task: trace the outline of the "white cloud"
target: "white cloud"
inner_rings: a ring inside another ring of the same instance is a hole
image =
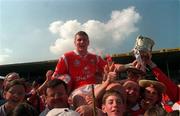
[[[52,33],[56,33],[59,32],[60,28],[63,23],[62,21],[56,21],[52,23],[51,22],[49,29]]]
[[[63,51],[69,51],[67,50],[73,49],[73,43],[71,39],[58,39],[55,41],[55,45],[50,47],[50,51],[56,54],[63,53],[65,52]]]
[[[8,58],[10,58],[10,53],[11,55],[13,51],[12,50],[8,48],[3,48],[5,49],[0,49],[0,64],[5,63],[3,62],[8,62]]]
[[[90,38],[90,46],[89,50],[98,52],[102,51],[106,51],[108,54],[108,52],[114,50],[111,48],[118,49],[119,49],[120,45],[122,45],[124,40],[128,38],[128,36],[134,32],[138,31],[138,29],[135,25],[140,19],[141,17],[137,11],[135,11],[135,7],[129,7],[129,8],[121,10],[112,11],[111,18],[106,22],[102,22],[95,20],[89,20],[86,22],[82,24],[76,20],[70,20],[65,22],[61,21],[57,21],[50,24],[49,30],[54,34],[58,34],[59,38],[55,41],[54,45],[50,45],[50,51],[53,53],[58,54],[62,54],[67,51],[73,49],[73,45],[74,35],[77,31],[83,30],[87,32]]]

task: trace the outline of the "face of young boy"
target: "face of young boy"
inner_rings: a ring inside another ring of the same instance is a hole
[[[6,93],[5,91],[5,98],[9,103],[16,104],[16,105],[21,102],[24,101],[25,95],[25,89],[23,85],[16,85],[12,86]]]
[[[159,99],[158,93],[156,89],[153,87],[146,87],[145,92],[145,100],[153,105],[155,105],[155,104]]]
[[[107,114],[109,116],[123,116],[123,114],[125,111],[125,106],[122,99],[120,97],[111,95],[112,96],[107,97],[106,102],[105,100],[105,104],[103,104],[102,108],[103,112]]]

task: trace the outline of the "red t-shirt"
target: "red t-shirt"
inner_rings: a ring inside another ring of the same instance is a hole
[[[89,53],[83,57],[81,56],[74,50],[66,53],[60,58],[58,62],[54,73],[53,76],[55,78],[63,74],[69,74],[71,78],[72,87],[72,91],[73,90],[84,85],[91,84],[95,84],[96,82],[95,74],[98,72],[103,72],[104,68],[105,64],[106,66],[106,61],[104,60],[99,56]]]

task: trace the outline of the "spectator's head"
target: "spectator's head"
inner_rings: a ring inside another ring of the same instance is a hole
[[[3,82],[3,87],[4,87],[10,82],[13,80],[17,79],[21,79],[20,78],[19,74],[15,72],[12,72],[8,74],[5,76],[4,84]]]
[[[154,106],[150,108],[145,111],[144,116],[165,116],[166,112],[165,111],[162,107],[156,106]]]
[[[12,112],[12,115],[10,116],[38,116],[38,114],[34,107],[33,107],[27,103],[23,102],[25,103],[22,103],[18,104]]]
[[[127,94],[127,105],[132,106],[136,104],[139,97],[140,88],[138,84],[136,82],[132,81],[127,81],[123,84],[123,88],[124,87]]]
[[[140,70],[133,68],[135,69],[131,69],[127,70],[127,78],[130,80],[137,82],[142,79],[144,78],[145,74],[145,73]]]
[[[123,115],[125,112],[126,107],[125,102],[123,97],[118,91],[110,90],[108,92],[107,90],[103,96],[102,103],[102,111],[108,115],[109,116],[123,116]]]
[[[144,95],[143,96],[145,101],[147,101],[151,103],[152,104],[156,104],[160,103],[162,98],[162,94],[165,90],[165,88],[166,88],[164,84],[160,82],[151,80],[140,80],[139,82],[139,86],[145,89]]]
[[[55,79],[53,80],[52,80],[48,82],[46,92],[45,91],[46,97],[46,103],[50,109],[57,108],[64,108],[68,107],[68,99],[67,86],[65,82],[59,79]]]
[[[17,80],[10,81],[6,86],[4,89],[3,96],[7,102],[13,106],[15,106],[24,101],[26,92],[26,85],[24,80],[22,79],[15,79]]]
[[[109,84],[106,89],[106,91],[110,90],[114,90],[117,91],[122,94],[124,100],[126,103],[127,95],[125,89],[119,82],[114,82],[110,84]]]

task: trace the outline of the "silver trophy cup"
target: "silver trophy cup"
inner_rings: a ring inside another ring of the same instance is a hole
[[[141,36],[141,35],[137,37],[136,40],[135,45],[133,49],[133,53],[136,59],[141,66],[140,69],[142,71],[145,73],[146,71],[146,67],[144,62],[144,58],[145,59],[150,56],[148,54],[152,52],[152,48],[154,44],[155,44],[153,40],[147,37]]]
[[[154,46],[154,41],[151,39],[147,37],[144,37],[140,35],[140,36],[137,37],[134,48],[135,49],[139,50],[137,51],[151,52],[152,50],[153,44]]]

